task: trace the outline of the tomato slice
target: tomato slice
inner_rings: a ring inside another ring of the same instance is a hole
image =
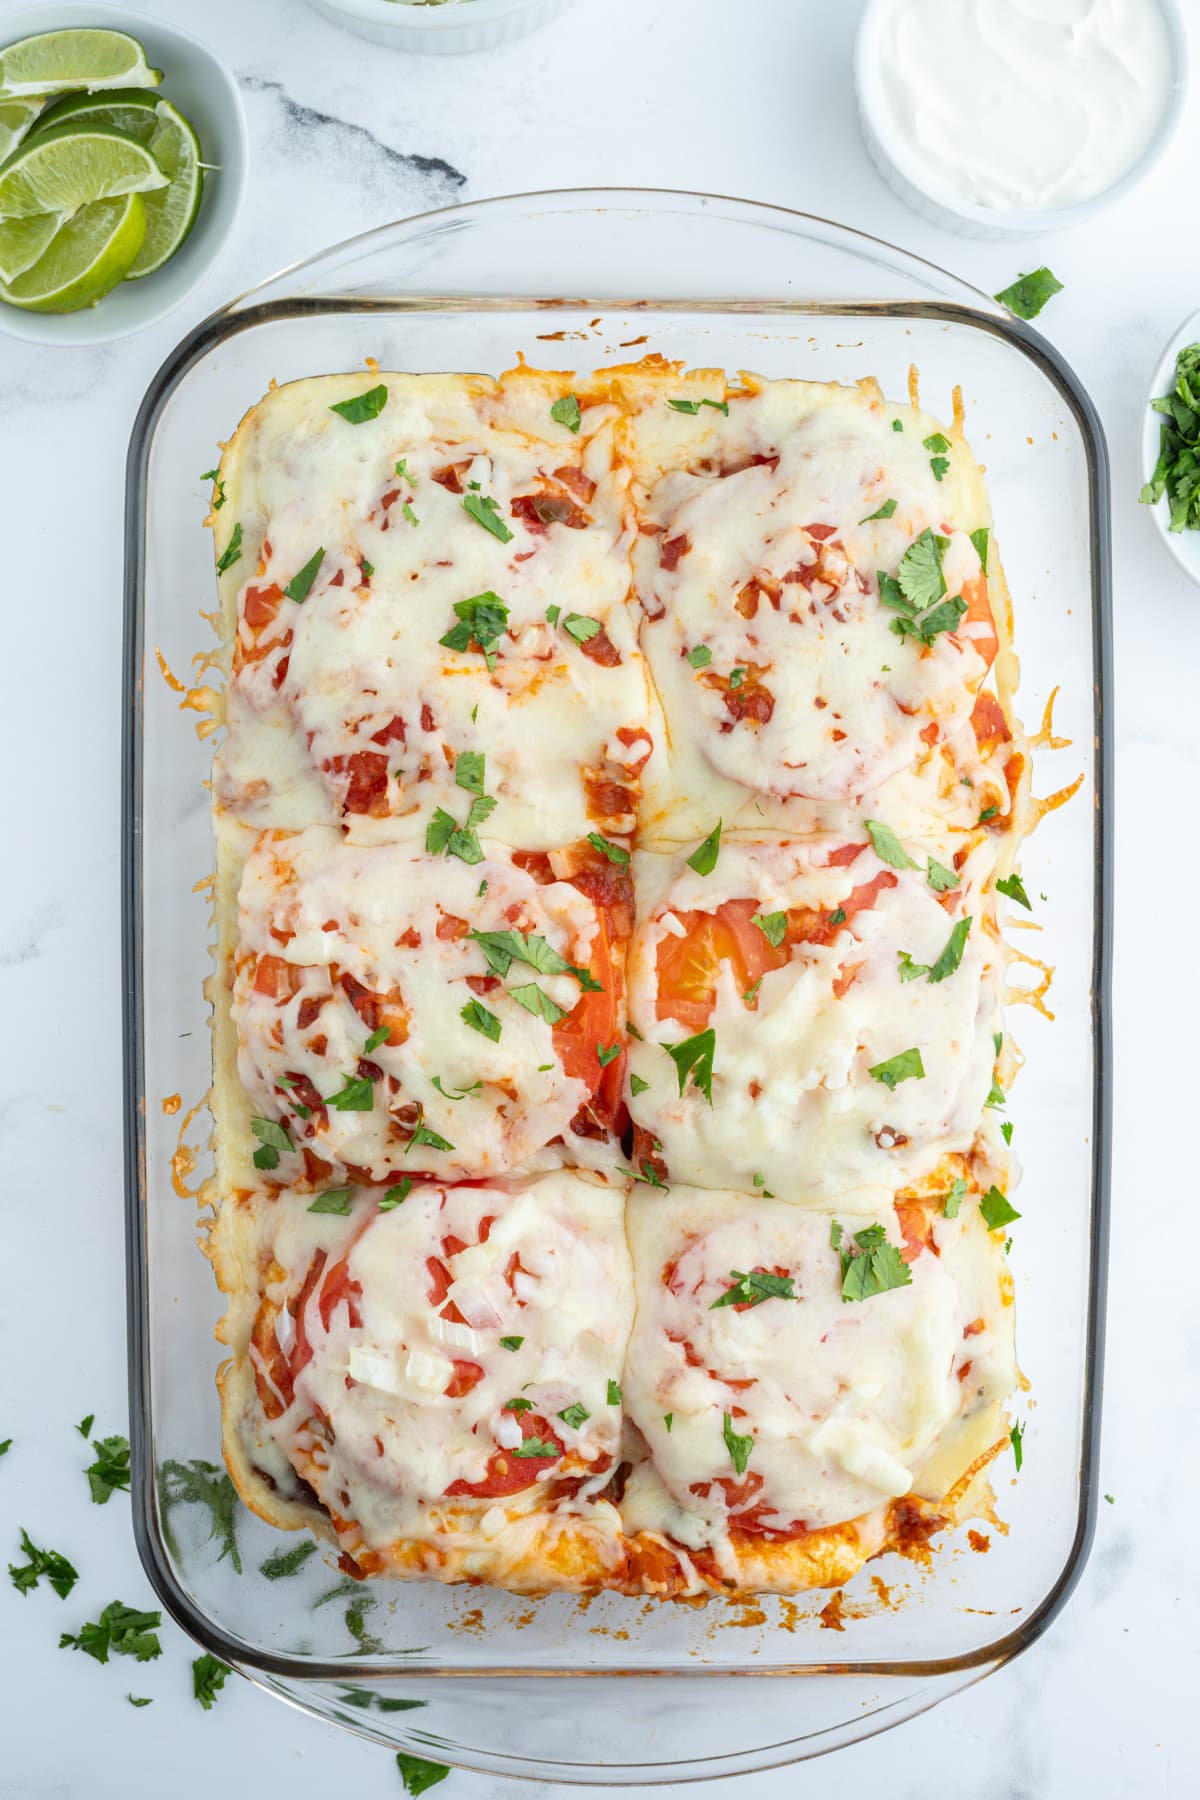
[[[998,652],[998,636],[991,606],[987,578],[981,573],[964,583],[960,594],[967,604],[967,612],[960,621],[960,626],[967,624],[986,626],[986,631],[970,637],[969,641],[989,669]]]
[[[613,923],[607,908],[596,907],[597,928],[592,941],[588,971],[600,985],[599,991],[583,992],[571,1011],[552,1028],[554,1047],[566,1075],[584,1082],[597,1104],[597,1110],[603,1117],[613,1118],[623,1095],[625,1050],[602,1067],[598,1052],[620,1042],[618,1023],[621,984],[620,971],[613,953]]]
[[[556,1444],[556,1453],[551,1456],[515,1457],[510,1451],[497,1447],[490,1456],[484,1476],[480,1481],[472,1483],[458,1478],[445,1489],[446,1497],[502,1498],[519,1492],[533,1484],[543,1471],[553,1467],[563,1453],[563,1445],[544,1417],[535,1413],[520,1414],[522,1440],[536,1438]]]

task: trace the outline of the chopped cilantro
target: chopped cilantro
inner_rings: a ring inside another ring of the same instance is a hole
[[[711,1107],[712,1101],[713,1062],[715,1051],[715,1029],[709,1028],[676,1044],[662,1046],[675,1063],[678,1077],[680,1097],[684,1094],[689,1073],[693,1084],[704,1096]]]
[[[610,862],[620,867],[626,867],[630,861],[630,850],[612,842],[597,832],[588,833],[587,841]]]
[[[989,527],[981,527],[969,533],[970,540],[978,553],[982,571],[986,576],[988,572],[989,540]]]
[[[555,1441],[532,1437],[524,1440],[509,1453],[518,1458],[532,1458],[536,1457],[557,1458],[563,1453]]]
[[[206,1461],[195,1459],[187,1463],[169,1459],[159,1468],[159,1493],[168,1548],[174,1552],[173,1537],[169,1522],[170,1515],[178,1505],[197,1505],[209,1513],[209,1539],[220,1543],[219,1562],[229,1558],[236,1573],[243,1572],[236,1532],[238,1497],[227,1472]]]
[[[618,1381],[609,1378],[607,1385],[607,1405],[618,1405],[622,1404],[622,1390]]]
[[[788,923],[788,915],[785,910],[768,914],[757,913],[751,916],[751,923],[759,929],[773,948],[778,949],[786,934]]]
[[[374,1107],[374,1088],[371,1080],[343,1074],[344,1087],[325,1099],[325,1104],[340,1112],[363,1112],[372,1111]]]
[[[97,1458],[85,1471],[93,1502],[97,1504],[105,1504],[115,1490],[130,1491],[130,1446],[126,1437],[115,1435],[93,1441],[92,1446]]]
[[[709,1310],[738,1305],[754,1307],[771,1298],[795,1299],[794,1278],[763,1271],[742,1272],[731,1269],[732,1285],[710,1304]],[[761,1186],[761,1176],[757,1181]]]
[[[670,1434],[673,1426],[673,1412],[663,1414],[663,1420],[667,1433]]]
[[[1012,1207],[1003,1193],[993,1184],[980,1199],[980,1216],[989,1231],[993,1231],[1019,1219],[1021,1215]]]
[[[449,1767],[403,1752],[396,1752],[396,1759],[405,1792],[414,1800],[429,1789],[446,1779],[450,1772]]]
[[[879,520],[887,520],[893,516],[897,507],[897,502],[895,498],[889,498],[883,502],[877,510],[860,521],[860,525]]]
[[[742,686],[748,671],[745,667],[736,667],[731,670],[728,680],[729,690],[736,690]]]
[[[415,1146],[426,1146],[441,1152],[453,1152],[455,1146],[425,1125],[422,1112],[403,1153],[407,1156]]]
[[[1012,1446],[1014,1457],[1015,1471],[1019,1473],[1023,1463],[1023,1442],[1025,1427],[1022,1423],[1014,1423],[1010,1432],[1010,1442]]]
[[[712,660],[712,651],[706,644],[700,644],[693,647],[687,654],[686,659],[694,670],[699,670],[711,664]]]
[[[956,873],[931,857],[927,857],[927,883],[936,892],[948,892],[957,889],[959,885],[959,879]]]
[[[630,1074],[630,1087],[632,1095],[635,1097],[648,1090],[650,1083],[636,1073]]]
[[[978,820],[978,824],[983,824],[987,823],[997,816],[999,812],[999,807],[995,805],[991,805],[981,811]]]
[[[617,1042],[609,1046],[596,1045],[597,1057],[601,1068],[605,1068],[621,1054],[621,1044]]]
[[[227,545],[218,560],[216,566],[216,572],[220,575],[225,573],[239,561],[241,556],[243,528],[240,521],[235,524]]]
[[[581,645],[598,635],[603,629],[601,622],[593,617],[570,612],[562,621],[563,627],[574,640]]]
[[[945,946],[928,973],[929,982],[934,985],[944,980],[959,969],[972,921],[971,916],[966,916],[955,923]]]
[[[560,1006],[535,983],[531,983],[507,989],[509,996],[534,1016],[539,1017],[552,1026],[560,1022],[570,1009],[565,1009]]]
[[[45,1576],[53,1590],[63,1599],[67,1597],[78,1579],[78,1573],[65,1556],[53,1550],[43,1550],[32,1542],[25,1529],[21,1527],[20,1540],[21,1553],[29,1560],[23,1565],[9,1564],[8,1570],[13,1586],[23,1595],[37,1588],[40,1578]]]
[[[406,1200],[414,1185],[412,1179],[406,1176],[400,1182],[387,1190],[378,1203],[378,1210],[382,1212],[389,1211],[402,1204]]]
[[[441,646],[464,652],[474,643],[483,655],[489,672],[495,668],[496,649],[500,636],[506,631],[510,608],[492,590],[487,591],[454,604],[453,610],[459,622],[438,640]]]
[[[919,1048],[910,1048],[885,1061],[870,1067],[868,1073],[892,1091],[904,1080],[915,1078],[924,1078],[925,1072]]]
[[[1161,428],[1159,457],[1150,480],[1140,491],[1141,504],[1155,504],[1165,493],[1169,504],[1169,529],[1176,534],[1186,529],[1200,530],[1200,342],[1183,348],[1176,357],[1173,391],[1151,401],[1152,410],[1164,415]]]
[[[316,1214],[332,1214],[340,1216],[349,1216],[351,1212],[351,1195],[353,1191],[351,1186],[324,1191],[307,1208],[308,1212]]]
[[[283,589],[284,596],[299,604],[306,600],[314,584],[324,558],[325,553],[323,548],[319,548],[292,578]]]
[[[510,1352],[514,1352],[520,1349],[524,1341],[524,1336],[511,1335],[509,1336],[502,1336],[499,1340],[500,1347]]]
[[[89,1414],[75,1427],[77,1431],[85,1440],[90,1437],[91,1430],[94,1423],[95,1415]]]
[[[161,1613],[157,1611],[140,1611],[115,1600],[103,1610],[98,1621],[85,1623],[77,1634],[61,1633],[59,1641],[59,1648],[70,1647],[81,1650],[103,1664],[108,1662],[109,1654],[133,1655],[139,1663],[152,1660],[161,1655],[161,1645],[156,1634],[161,1624]]]
[[[389,1041],[392,1028],[388,1025],[384,1025],[371,1033],[364,1045],[364,1055],[368,1055]]]
[[[215,1703],[218,1692],[222,1689],[230,1671],[229,1667],[208,1653],[204,1653],[192,1661],[194,1696],[205,1711],[211,1710]]]
[[[555,1415],[574,1430],[578,1431],[591,1415],[580,1403],[577,1402],[560,1411]]]
[[[994,298],[1020,319],[1029,320],[1035,318],[1053,296],[1062,291],[1063,286],[1046,265],[1022,277],[1005,289],[995,294]]]
[[[884,823],[866,819],[865,825],[873,850],[880,860],[899,870],[914,869],[919,866],[906,852],[895,833]]]
[[[214,468],[202,473],[200,480],[211,481],[215,487],[215,491],[212,501],[213,510],[219,510],[224,505],[226,496],[224,482],[220,479],[219,468]]]
[[[1010,876],[998,879],[995,883],[996,891],[1024,907],[1028,910],[1032,910],[1031,903],[1022,882],[1020,875],[1014,872]]]
[[[754,1447],[754,1439],[752,1435],[740,1435],[735,1431],[732,1416],[727,1411],[723,1416],[723,1436],[737,1475],[741,1477],[745,1473],[748,1462]]]
[[[578,433],[581,423],[581,411],[578,400],[574,393],[560,397],[553,403],[550,410],[551,417],[555,422],[564,426],[573,434]]]
[[[843,1248],[843,1231],[839,1228],[835,1237],[831,1228],[831,1246],[838,1251],[842,1273],[841,1292],[843,1303],[863,1301],[888,1291],[911,1284],[911,1273],[897,1246],[887,1241],[883,1225],[875,1224],[854,1234],[855,1249]]]
[[[355,425],[371,420],[379,416],[387,402],[388,390],[385,384],[379,384],[346,400],[331,404],[330,409],[341,416],[348,422]]]
[[[494,499],[475,492],[469,492],[462,498],[462,506],[469,516],[482,526],[501,542],[508,543],[514,535],[500,516],[498,503]]]
[[[718,820],[717,825],[687,860],[689,866],[700,876],[708,876],[716,867],[719,855],[723,821]]]
[[[962,1200],[967,1191],[967,1181],[960,1177],[954,1180],[951,1188],[944,1198],[943,1209],[943,1216],[948,1219],[953,1219],[958,1216]]]
[[[486,760],[485,754],[477,752],[467,751],[459,754],[455,762],[455,782],[458,787],[476,795],[483,795]]]
[[[929,974],[931,965],[925,965],[914,962],[908,952],[900,951],[898,955],[899,963],[899,974],[902,984]]]
[[[502,1029],[501,1020],[477,1000],[472,1000],[461,1009],[460,1016],[468,1026],[495,1042],[500,1040]]]
[[[458,1102],[480,1091],[483,1085],[480,1079],[466,1086],[460,1091],[449,1089],[445,1086],[440,1076],[435,1074],[432,1079],[432,1084],[438,1092],[451,1101]]]

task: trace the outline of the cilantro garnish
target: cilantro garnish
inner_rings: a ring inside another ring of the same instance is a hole
[[[773,948],[778,949],[786,935],[788,923],[788,915],[785,910],[768,914],[757,913],[751,916],[751,923],[759,929]]]
[[[343,1074],[344,1087],[336,1093],[325,1098],[325,1104],[340,1112],[363,1112],[372,1111],[374,1107],[374,1089],[372,1080]]]
[[[960,966],[972,919],[969,915],[955,922],[946,945],[928,972],[928,979],[931,984],[939,983],[957,971]]]
[[[308,1212],[316,1214],[332,1214],[340,1216],[349,1216],[351,1212],[351,1195],[353,1191],[351,1186],[324,1191],[307,1208]]]
[[[557,1458],[563,1453],[555,1441],[532,1437],[525,1439],[509,1453],[518,1458],[529,1458],[538,1457]]]
[[[924,1078],[925,1072],[919,1048],[910,1048],[885,1061],[870,1067],[868,1071],[869,1075],[882,1082],[892,1092],[904,1080],[915,1078]]]
[[[544,937],[510,929],[490,932],[470,931],[469,937],[480,945],[491,972],[505,977],[514,961],[525,963],[544,975],[570,974],[576,978],[584,992],[602,992],[601,986],[587,970],[568,963]]]
[[[731,670],[728,680],[728,684],[731,691],[738,689],[743,685],[747,671],[745,667],[736,667]]]
[[[587,841],[609,861],[620,867],[626,867],[630,861],[630,853],[628,849],[614,843],[597,832],[588,833]]]
[[[1031,904],[1019,874],[1014,873],[1009,876],[997,879],[995,886],[996,891],[1024,907],[1028,910],[1032,910]]]
[[[210,1654],[205,1653],[192,1660],[194,1696],[204,1710],[210,1711],[230,1671],[229,1667]]]
[[[167,1547],[176,1553],[169,1521],[171,1512],[179,1505],[199,1505],[209,1513],[209,1539],[220,1542],[219,1562],[228,1557],[237,1573],[242,1573],[242,1564],[236,1536],[238,1498],[228,1473],[205,1461],[197,1459],[186,1463],[172,1460],[162,1463],[159,1472],[159,1491]]]
[[[156,1634],[161,1624],[161,1613],[157,1611],[140,1611],[115,1600],[103,1610],[98,1621],[85,1623],[77,1634],[61,1633],[58,1647],[70,1647],[84,1651],[102,1664],[107,1664],[110,1653],[134,1656],[139,1663],[153,1660],[162,1654],[161,1645]]]
[[[357,425],[375,418],[381,413],[388,399],[388,390],[385,384],[380,384],[346,400],[331,404],[330,409],[352,424]]]
[[[32,1542],[25,1529],[21,1527],[20,1542],[21,1553],[28,1558],[28,1562],[21,1566],[10,1564],[8,1570],[13,1586],[23,1595],[37,1588],[40,1578],[45,1576],[53,1590],[63,1599],[67,1597],[78,1579],[78,1573],[65,1556],[53,1550],[43,1550]]]
[[[567,1014],[569,1010],[560,1006],[535,983],[530,983],[507,989],[509,996],[534,1016],[539,1017],[552,1026],[560,1022]]]
[[[735,1269],[730,1271],[733,1284],[716,1300],[710,1303],[709,1311],[736,1305],[756,1306],[771,1298],[795,1299],[794,1278],[761,1271],[740,1272]]]
[[[675,1063],[678,1077],[680,1097],[684,1094],[689,1074],[695,1087],[700,1090],[711,1107],[712,1101],[713,1062],[715,1050],[715,1029],[709,1028],[676,1044],[662,1046]]]
[[[722,821],[718,820],[717,825],[687,860],[688,865],[699,875],[704,876],[711,874],[716,867],[719,855],[722,829]]]
[[[510,608],[492,590],[487,591],[454,604],[453,610],[459,622],[438,640],[441,646],[464,652],[474,643],[483,655],[489,672],[495,668],[496,649],[500,636],[506,631]]]
[[[515,1397],[506,1401],[502,1410],[511,1412],[515,1414],[519,1414],[533,1410],[533,1403],[524,1397]]]
[[[524,1341],[524,1336],[502,1336],[499,1340],[500,1346],[507,1351],[514,1352],[518,1350],[522,1345]]]
[[[323,548],[319,548],[292,578],[283,589],[284,596],[298,603],[303,603],[307,598],[314,584],[324,558],[325,553]]]
[[[891,1290],[911,1284],[911,1273],[897,1246],[887,1241],[884,1226],[877,1223],[854,1234],[855,1249],[842,1248],[843,1230],[835,1220],[836,1232],[831,1228],[831,1246],[838,1251],[842,1276],[841,1291],[843,1303],[862,1301]]]
[[[372,1032],[364,1044],[364,1055],[369,1055],[389,1041],[391,1034],[391,1026],[384,1025]]]
[[[438,1092],[451,1101],[460,1101],[480,1091],[483,1085],[480,1079],[466,1086],[460,1091],[449,1089],[444,1085],[440,1076],[435,1074],[432,1079],[432,1084]]]
[[[396,1760],[405,1791],[413,1800],[417,1800],[420,1795],[447,1778],[450,1772],[449,1767],[403,1752],[396,1752]]]
[[[999,814],[999,808],[995,805],[991,805],[980,812],[977,823],[984,824],[989,822]]]
[[[931,965],[924,965],[913,961],[910,954],[901,950],[898,954],[899,964],[899,975],[902,982],[906,983],[910,981],[929,974]]]
[[[680,413],[695,417],[699,412],[701,407],[707,407],[719,411],[728,418],[729,412],[728,403],[705,399],[696,400],[669,398],[666,404],[672,409]]]
[[[462,499],[462,506],[468,515],[503,543],[509,542],[514,535],[500,516],[498,502],[477,492],[468,492]]]
[[[663,1414],[663,1422],[668,1434],[671,1433],[673,1425],[673,1412]]]
[[[404,1202],[412,1190],[414,1184],[411,1178],[406,1176],[397,1184],[389,1188],[378,1202],[378,1211],[383,1212],[392,1210]]]
[[[918,864],[910,857],[891,828],[879,821],[866,820],[865,825],[873,850],[880,860],[899,870],[918,868]]]
[[[890,519],[896,511],[897,503],[896,498],[889,498],[883,502],[876,511],[859,521],[860,526],[873,521]]]
[[[630,1087],[632,1095],[635,1097],[648,1090],[650,1083],[636,1073],[630,1073]]]
[[[1019,1473],[1023,1463],[1023,1441],[1025,1426],[1021,1423],[1014,1423],[1010,1432],[1010,1442],[1012,1446],[1014,1457],[1015,1472]]]
[[[618,1405],[622,1404],[622,1390],[620,1384],[610,1377],[607,1384],[607,1405]]]
[[[574,1430],[580,1430],[583,1424],[591,1415],[581,1404],[577,1402],[558,1412],[556,1416]]]
[[[492,1013],[477,1000],[472,1000],[461,1009],[460,1016],[468,1026],[495,1042],[500,1040],[502,1028],[500,1019]]]
[[[995,294],[994,298],[1020,319],[1029,320],[1037,316],[1051,298],[1064,288],[1046,265],[1035,271],[1021,276],[1018,280],[1005,289]]]
[[[581,645],[598,635],[603,629],[601,621],[589,616],[570,612],[562,621],[563,627],[574,640]]]
[[[277,1167],[281,1153],[294,1151],[294,1145],[286,1129],[276,1121],[253,1117],[250,1122],[252,1132],[259,1144],[259,1148],[254,1151],[252,1159],[256,1168],[263,1170],[271,1170]]]
[[[226,496],[224,482],[220,479],[219,468],[214,468],[201,474],[200,480],[210,481],[214,484],[215,492],[212,501],[213,510],[219,510],[224,505]]]
[[[574,393],[560,397],[551,405],[550,416],[555,422],[564,426],[573,434],[578,433],[581,423],[581,412],[578,400]]]
[[[621,1054],[621,1044],[617,1042],[609,1046],[596,1045],[598,1060],[601,1068],[605,1068]]]
[[[483,795],[486,761],[485,753],[467,751],[459,754],[455,763],[455,782],[457,786],[476,795]]]
[[[317,1549],[315,1541],[308,1539],[297,1544],[291,1550],[275,1552],[260,1565],[260,1571],[269,1581],[289,1577],[297,1572],[300,1568]]]
[[[406,1157],[415,1146],[426,1146],[442,1152],[452,1152],[456,1147],[425,1125],[423,1113],[421,1113],[404,1152]]]
[[[95,1440],[91,1443],[97,1459],[85,1470],[93,1502],[97,1504],[105,1504],[115,1490],[130,1491],[130,1448],[128,1440],[124,1436],[115,1435]]]
[[[878,580],[881,603],[899,614],[890,627],[897,636],[913,636],[928,647],[940,632],[955,629],[968,605],[960,596],[946,598],[941,556],[949,544],[949,539],[936,535],[928,527],[909,547],[900,563],[897,578],[879,571]]]
[[[1153,410],[1164,415],[1160,436],[1160,451],[1151,479],[1141,490],[1140,502],[1154,505],[1165,493],[1169,503],[1169,529],[1176,534],[1186,529],[1200,530],[1200,341],[1182,349],[1176,359],[1173,391],[1150,402]]]
[[[948,1219],[953,1219],[958,1216],[961,1202],[967,1191],[967,1181],[960,1177],[954,1180],[951,1188],[944,1198],[943,1211],[943,1216]]]
[[[993,1184],[980,1199],[980,1216],[990,1232],[1017,1220],[1021,1217],[1020,1213],[1012,1208],[1005,1195]]]
[[[216,565],[216,571],[219,575],[223,574],[240,560],[241,555],[243,530],[240,520],[234,527],[226,548],[219,558]]]
[[[989,527],[981,527],[969,533],[970,539],[978,554],[982,570],[985,576],[988,572],[989,538]]]
[[[749,1459],[754,1447],[754,1439],[752,1435],[740,1435],[735,1431],[731,1414],[725,1413],[723,1417],[723,1436],[737,1475],[744,1475]]]
[[[694,670],[698,670],[711,664],[712,658],[712,651],[707,645],[701,644],[692,648],[687,654],[686,659]]]
[[[959,880],[956,874],[932,857],[927,857],[927,883],[936,892],[948,892],[958,888]]]

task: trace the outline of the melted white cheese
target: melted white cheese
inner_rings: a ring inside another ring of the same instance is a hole
[[[523,1441],[517,1415],[505,1409],[511,1399],[527,1400],[563,1448],[557,1463],[531,1462],[529,1485],[515,1498],[454,1500],[475,1511],[485,1540],[514,1503],[580,1511],[609,1479],[619,1450],[623,1408],[609,1402],[609,1382],[619,1380],[633,1311],[631,1271],[622,1225],[623,1196],[581,1177],[559,1172],[525,1185],[415,1188],[401,1206],[380,1214],[375,1194],[360,1196],[347,1220],[318,1219],[293,1207],[279,1210],[272,1253],[287,1271],[287,1294],[294,1299],[319,1248],[327,1263],[304,1308],[301,1322],[313,1356],[296,1378],[292,1404],[264,1430],[331,1511],[356,1522],[367,1545],[378,1549],[439,1531],[436,1513],[454,1482],[483,1483],[492,1456]],[[350,1289],[332,1305],[322,1303],[322,1282],[344,1257]],[[481,1372],[467,1393],[449,1396],[456,1358]],[[428,1258],[439,1260],[450,1277],[444,1299],[431,1300]],[[441,1312],[451,1302],[481,1323],[449,1334]],[[582,1482],[573,1501],[557,1495],[562,1476]],[[526,1274],[517,1293],[511,1276],[514,1257]],[[515,1351],[501,1346],[502,1336],[522,1339]]]
[[[628,1102],[635,1120],[658,1140],[672,1179],[706,1186],[766,1190],[784,1199],[825,1205],[855,1190],[873,1190],[876,1201],[928,1173],[945,1153],[970,1147],[989,1090],[995,1056],[992,1035],[1000,1026],[1001,952],[986,924],[980,890],[962,887],[945,908],[920,870],[890,870],[866,844],[849,867],[820,866],[847,838],[797,844],[724,842],[714,874],[700,877],[683,860],[640,852],[635,865],[642,912],[628,961],[629,1016],[643,1038],[631,1045],[629,1069],[648,1085]],[[866,908],[851,912],[829,943],[797,943],[784,967],[767,970],[752,996],[727,959],[715,971],[715,1001],[706,1026],[676,1020],[658,980],[658,947],[677,934],[680,913],[713,913],[724,901],[753,899],[762,915],[797,907],[831,914],[882,875],[886,881]],[[676,1065],[664,1049],[710,1027],[715,1033],[711,1106],[690,1077],[681,1096]],[[931,968],[946,947],[955,922],[969,915],[973,920],[958,969],[939,983],[900,979],[900,952]],[[920,1051],[925,1074],[889,1089],[868,1070],[914,1047]]]
[[[666,1497],[655,1503],[655,1482],[648,1474],[633,1484],[625,1526],[661,1530],[694,1548],[709,1542],[727,1562],[730,1513],[756,1507],[760,1521],[781,1530],[837,1524],[908,1491],[947,1425],[1010,1392],[1014,1377],[1011,1320],[998,1242],[982,1228],[974,1201],[965,1201],[959,1218],[934,1224],[936,1252],[924,1248],[910,1265],[911,1284],[856,1302],[842,1301],[840,1257],[830,1243],[830,1216],[676,1186],[668,1196],[641,1190],[630,1199],[627,1215],[637,1294],[637,1317],[629,1348],[624,1393],[627,1412],[647,1440]],[[745,1310],[713,1306],[741,1271],[784,1271],[793,1279],[795,1298],[773,1297]],[[837,1215],[848,1246],[854,1233],[882,1222],[893,1245],[902,1241],[893,1210]],[[754,1441],[739,1479],[726,1439],[725,1418],[734,1434]]]
[[[580,984],[573,975],[545,975],[517,962],[495,988],[478,995],[467,982],[490,975],[483,949],[461,929],[539,934],[570,963],[586,968],[597,924],[593,903],[565,881],[540,885],[493,843],[479,865],[429,857],[410,845],[355,847],[329,828],[314,827],[294,837],[264,833],[247,862],[241,886],[233,1014],[238,1033],[238,1069],[256,1116],[284,1120],[297,1148],[307,1143],[326,1161],[367,1171],[373,1180],[421,1170],[443,1178],[489,1176],[511,1169],[567,1130],[588,1089],[563,1069],[550,1024],[510,997],[509,989],[533,983],[551,1000],[569,1011],[580,999]],[[296,1076],[306,1076],[323,1100],[342,1091],[364,1054],[374,1012],[355,1010],[350,982],[382,998],[382,1015],[392,1021],[392,1038],[365,1053],[383,1077],[371,1081],[371,1109],[297,1112]],[[475,1000],[501,1023],[498,1041],[472,1028],[461,1014]],[[418,1106],[425,1126],[454,1147],[447,1152],[423,1143],[408,1150]],[[259,975],[262,957],[277,959],[296,992],[279,995],[273,962]],[[285,1155],[280,1175],[297,1178]]]

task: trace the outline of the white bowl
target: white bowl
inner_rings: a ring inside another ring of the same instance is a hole
[[[1142,453],[1141,458],[1143,481],[1149,481],[1157,464],[1163,416],[1150,408],[1150,401],[1173,391],[1176,359],[1181,349],[1200,340],[1200,310],[1186,319],[1165,349],[1153,377],[1147,398],[1142,430]],[[1150,509],[1161,537],[1179,565],[1196,583],[1200,585],[1200,529],[1173,533],[1169,528],[1169,509],[1165,496]]]
[[[925,168],[895,129],[880,79],[880,47],[884,23],[897,0],[867,0],[856,38],[854,75],[860,125],[870,155],[886,185],[919,215],[935,224],[975,238],[1006,239],[1068,228],[1090,220],[1139,183],[1160,158],[1182,114],[1187,84],[1187,38],[1177,0],[1155,0],[1162,14],[1170,44],[1174,77],[1156,133],[1141,158],[1120,180],[1092,199],[1069,205],[1039,209],[1003,209],[980,206],[929,184]]]
[[[477,51],[512,41],[545,24],[574,4],[576,0],[449,0],[443,5],[416,4],[409,0],[309,0],[316,10],[328,19],[369,40],[394,49],[441,54]]]
[[[160,270],[137,281],[121,283],[95,307],[65,314],[35,313],[0,303],[0,332],[32,342],[68,345],[92,345],[131,335],[162,318],[182,302],[212,268],[230,237],[244,194],[248,150],[244,111],[233,75],[208,47],[184,30],[125,6],[79,4],[31,6],[0,15],[0,47],[37,33],[75,26],[124,29],[144,45],[150,65],[165,71],[161,90],[195,126],[206,165],[203,198],[194,226],[176,253]]]

